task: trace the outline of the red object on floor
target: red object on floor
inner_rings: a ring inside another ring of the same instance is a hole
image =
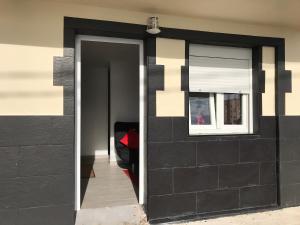
[[[122,144],[126,146],[130,149],[137,150],[139,147],[139,134],[133,129],[130,130],[124,135],[120,141]]]
[[[125,175],[129,177],[131,181],[134,185],[138,186],[139,182],[138,183],[138,178],[133,174],[131,170],[127,169],[123,169],[123,171],[125,174]]]

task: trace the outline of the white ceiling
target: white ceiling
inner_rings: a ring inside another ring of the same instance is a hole
[[[72,2],[94,5],[111,8],[117,8],[152,13],[168,14],[182,16],[205,18],[209,18],[225,20],[237,21],[253,23],[291,26],[300,28],[300,0],[57,0],[55,1]]]

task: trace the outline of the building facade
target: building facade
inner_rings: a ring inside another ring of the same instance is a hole
[[[75,206],[75,119],[76,115],[75,104],[75,41],[77,35],[84,35],[142,40],[144,45],[144,61],[146,80],[146,106],[145,197],[144,207],[150,222],[157,222],[266,209],[296,206],[300,204],[300,108],[298,101],[300,94],[300,30],[292,26],[257,24],[249,22],[198,18],[181,15],[157,13],[160,19],[161,31],[157,36],[146,33],[146,20],[152,13],[113,7],[66,1],[4,1],[0,1],[0,88],[0,224],[61,224],[74,224]],[[204,63],[206,68],[221,66],[213,74],[226,73],[226,68],[244,71],[240,80],[226,80],[197,88],[197,82],[219,81],[217,76],[198,80],[192,76],[194,68]],[[232,49],[248,49],[248,53],[227,58],[221,55],[201,55],[205,51],[205,46],[224,48],[220,51],[230,55]],[[215,125],[205,131],[197,129],[197,125]],[[198,60],[205,58],[227,59],[221,62]],[[223,123],[219,121],[219,113],[228,115]],[[245,67],[235,61],[248,60]],[[198,106],[202,101],[207,101],[207,107]],[[241,125],[230,130],[226,125]],[[223,87],[226,82],[233,85]],[[223,105],[220,99],[226,99]],[[218,112],[223,107],[225,111]]]

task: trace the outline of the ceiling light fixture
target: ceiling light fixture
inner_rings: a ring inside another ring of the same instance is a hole
[[[157,34],[161,32],[161,30],[159,28],[158,18],[157,16],[153,16],[153,17],[148,18],[147,30],[146,31],[151,34]]]

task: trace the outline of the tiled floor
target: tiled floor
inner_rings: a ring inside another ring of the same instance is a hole
[[[134,190],[133,186],[129,177],[125,175],[122,168],[117,165],[111,165],[107,158],[96,159],[93,166],[96,178],[82,179],[82,183],[88,183],[83,199],[81,209],[90,209],[116,206],[129,205],[133,205],[138,204],[137,196]]]

